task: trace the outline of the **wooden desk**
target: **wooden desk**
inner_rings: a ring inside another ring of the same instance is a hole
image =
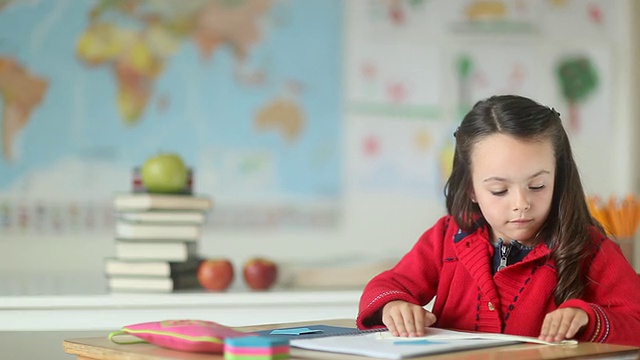
[[[490,360],[497,360],[516,359],[520,360],[539,359],[596,358],[601,356],[609,358],[640,359],[640,348],[628,346],[591,343],[582,343],[576,346],[553,346],[530,344],[522,344],[458,352],[411,359],[433,359]],[[175,351],[148,344],[138,344],[120,345],[112,343],[106,336],[101,337],[68,339],[63,341],[64,351],[69,354],[76,355],[78,360],[167,360],[171,359],[188,360],[205,360],[223,359],[222,355],[203,354]],[[291,347],[291,359],[336,359],[341,360],[354,359],[365,359],[365,357],[324,352],[310,351]],[[280,327],[302,326],[320,323],[316,322],[302,322],[273,325],[250,326],[237,328],[244,331],[254,331]],[[342,326],[355,326],[355,321],[341,319],[320,321],[324,324]]]

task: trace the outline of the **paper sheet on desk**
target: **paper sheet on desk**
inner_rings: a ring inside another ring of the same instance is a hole
[[[481,337],[477,334],[430,328],[427,336],[415,338],[399,338],[391,336],[388,332],[383,332],[361,335],[335,336],[311,339],[294,339],[290,341],[290,346],[311,350],[351,354],[388,359],[400,359],[418,356],[444,353],[481,348],[501,346],[525,342],[531,342],[532,338],[498,334],[488,334],[492,336]]]
[[[418,356],[445,353],[473,349],[514,344],[517,341],[482,339],[430,340],[422,338],[417,342],[397,341],[393,339],[379,339],[376,333],[361,335],[337,336],[307,339],[296,339],[290,340],[290,346],[310,350],[359,355],[387,359],[400,359]]]
[[[552,345],[573,345],[577,344],[577,340],[566,340],[559,342],[547,342],[533,337],[494,333],[477,333],[457,331],[434,328],[429,328],[427,336],[421,337],[415,337],[411,338],[405,337],[396,337],[390,334],[388,331],[376,333],[378,339],[391,339],[397,342],[411,342],[422,339],[437,340],[473,339],[512,340],[510,341],[541,344]]]

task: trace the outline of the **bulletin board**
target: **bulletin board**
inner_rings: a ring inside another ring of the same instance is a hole
[[[593,160],[592,151],[603,160],[600,175],[608,170],[605,158],[613,156],[613,149],[592,149],[594,139],[612,138],[612,97],[615,90],[612,62],[617,50],[614,45],[619,34],[617,2],[553,0],[529,2],[516,0],[486,1],[426,1],[351,1],[347,3],[346,99],[347,117],[352,130],[348,145],[353,155],[353,189],[364,194],[395,194],[416,196],[428,200],[443,200],[443,187],[450,170],[454,143],[453,132],[465,114],[477,101],[496,94],[516,94],[530,97],[559,111],[579,158]],[[585,173],[586,183],[598,174]]]

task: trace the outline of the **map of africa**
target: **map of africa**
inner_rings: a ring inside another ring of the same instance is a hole
[[[127,0],[78,1],[66,0],[36,1],[0,1],[0,92],[2,157],[0,161],[0,197],[35,199],[109,199],[116,192],[129,190],[132,169],[157,152],[178,152],[194,170],[195,191],[211,194],[224,202],[280,202],[337,198],[340,193],[340,114],[341,8],[338,0],[288,1],[250,0],[135,1]]]

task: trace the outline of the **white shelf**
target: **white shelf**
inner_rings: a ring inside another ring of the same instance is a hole
[[[330,290],[324,291],[286,290],[276,290],[263,292],[253,292],[247,291],[216,293],[201,292],[193,293],[149,294],[48,295],[30,296],[0,296],[0,331],[59,331],[98,330],[113,331],[134,323],[172,319],[193,319],[213,321],[230,326],[238,326],[335,318],[356,318],[361,290]]]

